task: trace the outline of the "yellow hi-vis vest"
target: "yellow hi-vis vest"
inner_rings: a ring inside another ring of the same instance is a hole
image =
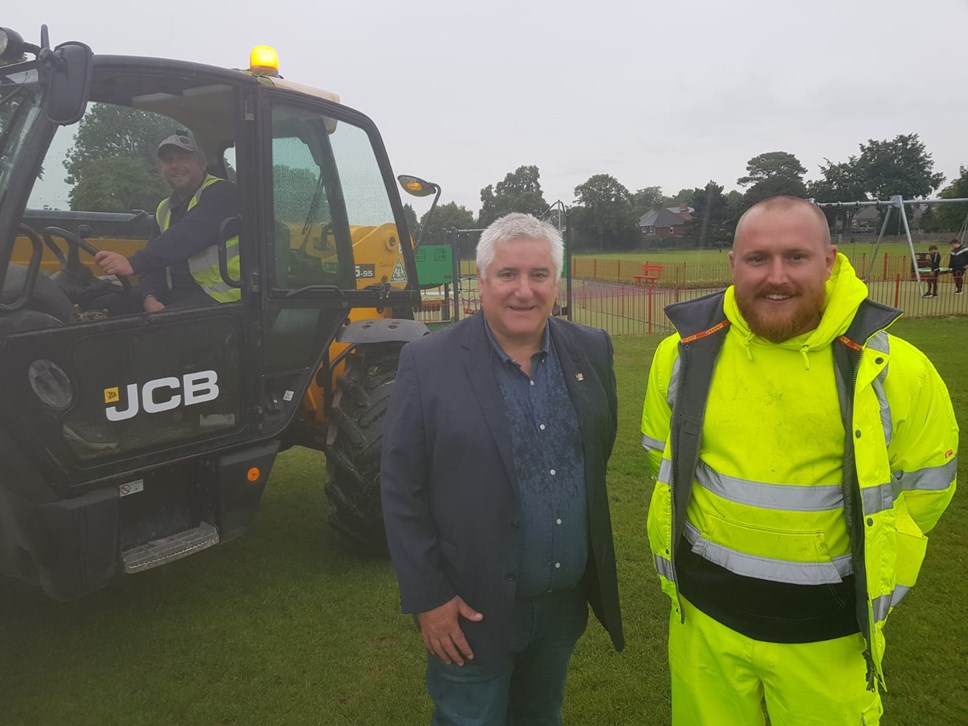
[[[233,302],[241,299],[241,289],[230,286],[223,281],[220,271],[217,245],[211,245],[188,259],[189,270],[193,278],[205,293],[220,303]],[[229,276],[233,279],[240,279],[239,239],[237,235],[226,241],[227,265]],[[171,213],[170,196],[160,202],[156,211],[156,220],[161,232],[165,232],[170,226]],[[213,184],[224,180],[208,174],[189,202],[186,211],[193,209],[198,203],[204,190]]]
[[[835,580],[850,572],[856,577],[858,626],[867,643],[869,687],[877,679],[883,688],[884,626],[889,614],[916,581],[925,552],[927,536],[954,495],[958,438],[953,409],[943,382],[927,358],[915,348],[883,331],[899,313],[864,300],[848,330],[831,343],[835,381],[844,435],[842,475],[829,486],[784,486],[753,481],[753,477],[720,474],[708,465],[703,432],[708,396],[732,396],[732,390],[710,392],[712,378],[731,325],[724,313],[722,292],[665,309],[679,333],[661,342],[653,361],[643,413],[643,441],[656,482],[649,509],[648,536],[659,580],[676,611],[680,612],[674,547],[682,536],[695,545],[699,537],[710,539],[703,556],[730,568],[762,579],[809,584]],[[693,531],[689,516],[696,489],[704,489],[701,499],[719,496],[728,508],[759,508],[770,524],[745,533],[700,521],[704,531]],[[810,518],[834,537],[825,550],[802,547],[794,531]],[[757,441],[738,441],[729,453],[744,470],[756,471]],[[829,402],[805,396],[797,401],[775,401],[777,421],[783,423],[783,406],[829,410]],[[809,447],[822,445],[809,430],[800,435],[801,459],[825,460],[824,451],[812,456]],[[763,416],[765,408],[736,400],[733,415],[737,418]],[[846,532],[832,521],[830,514],[845,518]],[[766,547],[762,539],[772,529],[773,545]],[[758,365],[769,365],[770,357],[761,355]]]

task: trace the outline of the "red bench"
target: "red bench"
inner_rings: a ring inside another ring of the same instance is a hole
[[[661,279],[664,267],[663,265],[646,263],[641,265],[642,274],[634,275],[633,277],[636,285],[653,285]]]

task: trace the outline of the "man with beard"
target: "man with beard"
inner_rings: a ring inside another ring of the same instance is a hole
[[[941,378],[922,352],[885,331],[900,312],[867,300],[867,288],[831,242],[825,217],[815,205],[793,197],[773,197],[750,208],[738,222],[730,261],[733,283],[726,291],[666,308],[678,333],[661,342],[653,361],[643,413],[643,441],[656,482],[649,511],[648,534],[660,583],[672,601],[669,642],[673,724],[765,724],[764,705],[772,724],[877,724],[882,712],[884,626],[888,615],[914,583],[924,555],[926,533],[935,525],[954,493],[958,436],[951,402]]]
[[[219,266],[218,245],[223,221],[241,214],[241,203],[236,185],[207,173],[205,155],[188,132],[183,131],[164,138],[157,150],[159,170],[172,191],[170,196],[160,202],[155,214],[158,233],[148,244],[128,258],[118,252],[101,250],[94,259],[105,273],[124,276],[139,275],[141,283],[135,306],[129,302],[109,301],[105,305],[113,314],[135,312],[140,308],[149,313],[161,312],[167,308],[203,307],[240,300],[240,289],[227,284],[222,278]],[[236,279],[240,276],[238,237],[233,235],[226,242],[227,266],[230,276]]]

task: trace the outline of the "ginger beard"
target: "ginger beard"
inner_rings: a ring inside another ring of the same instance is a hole
[[[774,343],[783,342],[803,333],[816,328],[821,319],[826,295],[824,281],[818,285],[797,289],[790,285],[775,286],[766,285],[754,290],[737,286],[734,290],[737,304],[743,316],[753,333]]]

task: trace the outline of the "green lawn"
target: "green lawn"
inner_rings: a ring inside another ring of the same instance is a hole
[[[325,468],[321,454],[295,449],[283,455],[275,467],[255,528],[242,538],[157,570],[118,579],[103,591],[73,603],[53,603],[35,591],[6,585],[0,596],[0,724],[158,725],[177,724],[425,724],[431,709],[423,690],[423,647],[409,619],[399,615],[395,582],[387,562],[360,560],[339,552],[327,527],[322,487]],[[615,341],[621,415],[619,437],[610,465],[610,489],[628,648],[621,654],[613,653],[601,628],[592,623],[573,660],[566,709],[566,723],[591,726],[668,724],[668,683],[664,644],[668,606],[658,590],[645,537],[646,504],[651,486],[643,474],[644,458],[639,445],[638,418],[649,362],[658,337],[619,337]],[[935,531],[919,585],[893,615],[888,628],[886,724],[938,726],[968,723],[968,683],[963,670],[968,657],[968,580],[960,576],[968,570],[968,504],[961,494]],[[927,351],[949,383],[962,377],[968,320],[901,321],[894,330]],[[957,411],[968,411],[968,389],[960,384],[952,390]]]

